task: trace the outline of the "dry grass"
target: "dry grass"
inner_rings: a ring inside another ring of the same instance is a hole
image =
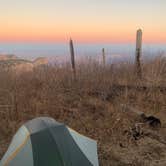
[[[77,81],[73,81],[70,66],[67,64],[61,67],[54,66],[50,66],[36,69],[32,72],[23,73],[20,75],[16,75],[10,71],[5,71],[1,70],[0,75],[0,100],[1,104],[0,111],[0,154],[2,155],[6,149],[13,135],[21,124],[30,119],[40,116],[51,116],[57,120],[65,123],[79,132],[95,139],[98,141],[98,147],[100,163],[101,166],[124,166],[165,165],[166,159],[166,146],[158,142],[147,137],[144,137],[139,140],[134,140],[132,136],[126,133],[139,121],[136,117],[127,115],[121,111],[120,104],[128,104],[138,108],[148,114],[156,115],[162,122],[162,127],[166,122],[164,117],[166,114],[166,90],[159,89],[166,85],[166,60],[158,58],[152,61],[149,61],[143,64],[143,80],[138,80],[135,75],[133,64],[126,63],[115,65],[110,65],[103,67],[95,62],[77,65]],[[158,131],[166,138],[166,130],[163,128]],[[144,89],[139,89],[140,85]]]

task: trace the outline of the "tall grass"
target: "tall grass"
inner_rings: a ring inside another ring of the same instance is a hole
[[[110,163],[115,163],[112,165],[125,165],[112,148],[122,142],[128,143],[127,137],[124,136],[124,132],[135,120],[124,116],[119,110],[120,104],[127,103],[138,107],[147,113],[156,113],[164,111],[165,107],[166,95],[165,91],[161,91],[160,88],[161,87],[166,86],[166,60],[163,58],[156,58],[155,60],[144,63],[142,69],[143,77],[141,80],[137,78],[134,72],[134,66],[131,62],[114,65],[103,66],[94,61],[77,64],[77,79],[76,81],[72,79],[72,71],[70,65],[67,64],[60,67],[54,65],[37,68],[32,72],[28,72],[20,74],[14,74],[12,71],[0,70],[0,99],[5,103],[1,103],[0,110],[0,153],[3,154],[7,147],[12,135],[13,135],[21,124],[28,120],[38,116],[51,116],[57,120],[65,123],[81,133],[98,140],[99,150],[100,164],[104,166],[110,166]],[[136,89],[140,86],[147,86],[151,89],[141,90]],[[131,157],[131,164],[134,160]],[[152,87],[160,87],[158,89],[154,88]]]

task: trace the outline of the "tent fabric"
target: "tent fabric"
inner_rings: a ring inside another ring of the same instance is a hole
[[[5,165],[10,165],[9,163],[11,162],[9,161],[16,157],[17,154],[20,150],[21,152],[22,147],[24,147],[27,142],[29,138],[30,133],[29,132],[25,126],[22,126],[18,131],[15,136],[14,136],[10,145],[7,151],[1,161],[0,166],[2,165],[7,166]],[[29,154],[33,154],[32,153],[29,149]]]
[[[50,127],[55,127],[60,125],[64,125],[60,123],[51,118],[43,117],[39,118],[37,118],[30,121],[24,124],[31,134],[35,133]]]
[[[32,152],[31,141],[29,138],[26,143],[20,150],[13,159],[8,161],[9,162],[4,164],[7,166],[29,166],[33,166],[33,157]],[[19,161],[19,165],[18,165],[18,161]]]
[[[26,123],[21,127],[13,138],[11,143],[7,151],[1,161],[0,166],[98,166],[97,145],[96,141],[93,140],[78,133],[61,123],[55,121],[54,119],[45,117],[40,117],[42,118],[37,118]]]
[[[91,139],[82,135],[81,135],[73,130],[69,128],[68,128],[74,140],[79,147],[88,159],[92,164],[93,165],[98,165],[98,161],[96,157],[97,155],[97,143]]]

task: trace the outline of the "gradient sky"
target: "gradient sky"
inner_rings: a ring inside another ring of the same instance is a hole
[[[166,43],[166,0],[0,0],[0,41],[4,42],[9,41],[20,41],[62,42],[66,41],[70,36],[80,42],[113,42],[117,43],[126,42],[134,42],[135,38],[135,33],[137,28],[142,28],[144,33],[144,42],[151,43]]]

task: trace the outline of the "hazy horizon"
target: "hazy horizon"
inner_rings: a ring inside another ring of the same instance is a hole
[[[8,43],[4,42],[0,42],[0,54],[15,54],[19,56],[21,55],[24,56],[45,56],[60,55],[64,55],[69,53],[69,47],[68,43],[60,43],[36,42],[33,43],[29,42],[23,43],[25,42],[12,42]],[[107,53],[123,53],[124,51],[124,54],[131,52],[135,52],[135,44],[133,43],[78,43],[74,43],[76,53],[81,54],[83,54],[100,53],[102,48],[105,48]],[[146,52],[154,52],[166,51],[166,44],[158,44],[152,43],[154,44],[143,44],[143,51]]]
[[[1,41],[0,46],[0,54],[13,54],[19,57],[20,58],[28,59],[32,60],[38,57],[47,57],[50,62],[54,62],[61,63],[61,62],[70,61],[70,57],[69,44],[67,43],[43,43],[45,42],[39,43],[33,43],[29,42],[23,43],[2,43]],[[120,43],[122,44],[114,43],[100,43],[96,44],[92,43],[74,43],[75,49],[76,59],[84,58],[89,57],[100,59],[101,57],[101,52],[102,48],[105,48],[108,63],[110,61],[115,62],[113,61],[133,60],[135,57],[135,44],[133,43]],[[166,44],[143,44],[143,53],[142,58],[152,58],[158,55],[163,52],[165,53],[166,51]]]

